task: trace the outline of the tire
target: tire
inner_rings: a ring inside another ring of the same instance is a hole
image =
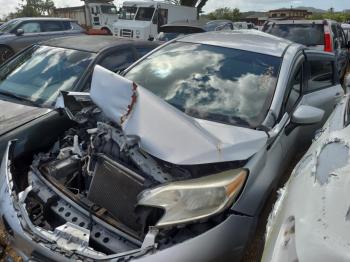
[[[107,35],[112,35],[111,31],[107,28],[103,28],[102,31]]]
[[[8,59],[14,55],[14,53],[12,49],[8,47],[4,46],[0,46],[0,65],[6,61]]]

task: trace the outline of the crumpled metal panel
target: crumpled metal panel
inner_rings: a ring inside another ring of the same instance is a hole
[[[192,118],[172,106],[146,89],[100,66],[96,66],[93,75],[91,90],[91,97],[94,103],[101,108],[106,116],[121,127],[126,135],[139,137],[139,145],[144,150],[155,157],[174,164],[187,165],[222,162],[228,161],[245,160],[257,152],[266,144],[267,136],[266,132]]]
[[[343,261],[350,261],[350,223],[349,219],[350,199],[350,125],[342,129],[334,127],[343,124],[347,98],[337,106],[334,113],[325,125],[321,135],[319,135],[303,158],[295,168],[290,179],[282,190],[268,221],[265,249],[262,261]],[[291,227],[291,217],[293,222]]]

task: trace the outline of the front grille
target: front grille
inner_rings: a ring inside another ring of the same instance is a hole
[[[127,29],[121,29],[120,32],[120,36],[122,37],[133,38],[133,30]]]

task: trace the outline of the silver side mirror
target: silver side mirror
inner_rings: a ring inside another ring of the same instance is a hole
[[[310,125],[318,123],[322,120],[325,112],[321,109],[310,106],[305,105],[301,105],[296,109],[292,115],[291,122],[295,124],[302,125]]]
[[[17,29],[16,34],[18,36],[23,35],[24,34],[24,30],[22,29]]]

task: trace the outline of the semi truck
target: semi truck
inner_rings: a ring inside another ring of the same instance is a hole
[[[133,38],[137,39],[152,40],[158,35],[160,27],[165,24],[181,21],[197,21],[197,8],[172,4],[167,2],[145,1],[125,1],[122,7],[119,11],[119,18],[113,25],[113,35],[119,37]]]
[[[111,0],[82,0],[85,5],[73,7],[60,8],[54,9],[54,16],[58,17],[69,18],[75,20],[82,26],[86,29],[88,33],[93,34],[112,34],[113,30],[113,23],[118,20],[117,8],[116,7]]]

